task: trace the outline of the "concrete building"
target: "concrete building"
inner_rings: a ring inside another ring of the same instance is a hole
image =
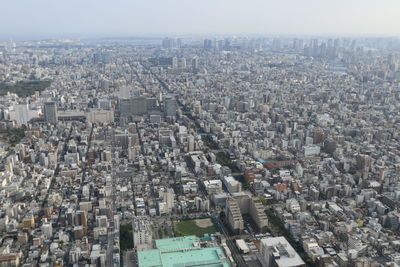
[[[260,251],[262,258],[262,265],[266,267],[275,266],[283,267],[287,267],[306,266],[305,262],[301,258],[289,243],[284,237],[272,237],[268,238],[261,239]]]
[[[221,180],[208,180],[203,182],[205,188],[208,193],[209,194],[213,194],[218,193],[222,191],[222,184]]]
[[[162,192],[163,203],[164,201],[166,205],[166,207],[165,208],[167,213],[170,213],[174,207],[175,201],[175,194],[173,189],[172,188],[168,188],[165,192]]]
[[[152,238],[152,234],[153,234],[151,226],[151,221],[149,217],[145,216],[135,216],[133,219],[133,241],[134,247],[138,249],[149,248],[151,247],[153,239]]]
[[[119,99],[119,108],[120,116],[123,117],[128,117],[132,115],[131,110],[131,102],[129,98],[124,98],[126,99]]]
[[[227,199],[226,208],[226,213],[228,224],[232,231],[240,233],[244,229],[243,220],[242,214],[248,214],[256,225],[259,231],[261,232],[265,230],[268,224],[268,219],[264,211],[264,208],[260,200],[256,197],[252,197],[244,193],[238,193],[233,195],[233,197]]]
[[[222,248],[218,246],[206,247],[197,236],[184,236],[184,237],[161,239],[155,241],[157,249],[141,251],[138,252],[138,267],[163,266],[216,266],[229,267],[230,265],[226,256]]]
[[[241,211],[236,200],[233,198],[228,198],[226,201],[226,207],[225,211],[227,222],[231,230],[235,233],[240,233],[243,231],[244,227],[244,223]]]
[[[17,124],[19,125],[28,124],[26,123],[30,120],[29,111],[29,105],[27,104],[19,104],[14,106],[14,118]],[[11,117],[10,119],[12,119]]]
[[[147,101],[146,97],[140,96],[135,97],[131,98],[131,111],[133,116],[142,116],[146,114],[147,114],[147,106],[146,101]]]
[[[107,123],[114,122],[114,111],[112,110],[105,110],[95,109],[91,109],[86,115],[86,120],[90,123]]]
[[[176,100],[172,97],[166,97],[164,101],[164,112],[165,116],[175,116],[176,114],[176,107],[177,109]]]
[[[228,192],[232,194],[233,193],[241,192],[242,190],[242,184],[233,177],[231,176],[226,176],[222,178],[222,180]]]

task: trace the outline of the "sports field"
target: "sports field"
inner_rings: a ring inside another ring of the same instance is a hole
[[[196,235],[200,237],[201,237],[205,234],[208,234],[215,233],[217,230],[214,225],[210,218],[205,218],[207,219],[184,220],[180,221],[174,221],[173,223],[174,227],[174,231],[177,237],[178,236]]]

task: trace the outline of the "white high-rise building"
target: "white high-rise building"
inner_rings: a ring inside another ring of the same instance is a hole
[[[163,191],[163,202],[167,203],[166,204],[166,209],[169,214],[172,210],[174,206],[174,202],[175,198],[174,190],[172,188],[168,188],[164,193]]]
[[[152,243],[152,234],[151,221],[149,217],[145,216],[135,216],[133,219],[133,243],[135,248],[146,246],[150,247]]]
[[[42,226],[41,225],[41,230],[43,234],[44,234],[46,238],[51,238],[53,234],[52,231],[52,226],[50,222],[44,222]]]
[[[127,86],[121,86],[119,89],[119,96],[118,94],[119,99],[126,99],[131,97],[131,87]]]
[[[29,106],[26,102],[26,104],[19,104],[14,106],[15,116],[15,120],[18,125],[27,124],[27,123],[30,119],[29,114]]]

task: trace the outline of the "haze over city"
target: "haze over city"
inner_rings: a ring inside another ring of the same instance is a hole
[[[17,1],[3,0],[1,8],[3,12],[0,18],[0,37],[5,38],[24,38],[66,37],[121,36],[161,36],[166,34],[183,35],[234,34],[290,35],[381,36],[400,36],[400,2],[396,0],[339,0],[335,1],[315,0],[282,0],[278,1],[264,0],[150,0],[119,0],[115,1],[103,0],[74,0],[64,1],[42,0],[21,0]]]
[[[1,4],[0,29],[0,267],[351,267],[400,267],[400,0],[264,0],[12,0],[2,0]]]

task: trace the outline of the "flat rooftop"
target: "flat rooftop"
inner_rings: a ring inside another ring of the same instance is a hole
[[[187,236],[172,238],[160,239],[155,241],[157,249],[158,249],[162,251],[167,251],[183,249],[190,249],[194,247],[195,247],[195,243],[200,241],[200,239],[193,235],[191,236]]]
[[[138,252],[138,259],[139,267],[155,267],[164,266],[168,267],[193,266],[224,267],[228,267],[230,266],[221,247],[215,247],[201,248],[195,244],[200,241],[196,236],[187,236],[185,237],[173,238],[156,240],[156,245],[157,249],[142,251]]]
[[[286,239],[285,237],[281,236],[279,237],[270,237],[261,239],[261,244],[262,242],[265,247],[273,247],[279,252],[280,258],[275,260],[276,263],[278,267],[302,266],[305,266],[305,263]]]

